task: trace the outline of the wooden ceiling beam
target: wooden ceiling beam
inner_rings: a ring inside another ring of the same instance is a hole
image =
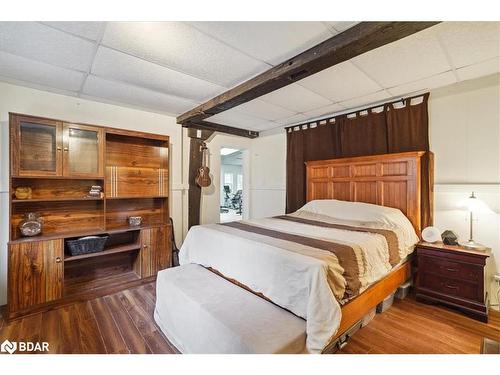
[[[220,132],[233,135],[250,138],[255,138],[259,136],[259,132],[243,129],[232,127],[211,122],[207,121],[189,121],[182,124],[183,127]]]
[[[193,123],[201,121],[209,117],[286,86],[303,78],[377,48],[418,32],[434,25],[440,22],[362,22],[334,36],[296,56],[229,90],[218,96],[177,117],[177,123],[190,127],[189,122]]]

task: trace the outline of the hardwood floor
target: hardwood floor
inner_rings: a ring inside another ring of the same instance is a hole
[[[151,283],[86,302],[80,302],[47,312],[34,315],[7,323],[0,315],[0,343],[7,339],[14,341],[49,341],[51,353],[162,353],[169,354],[178,352],[165,338],[154,322],[153,315],[155,296],[155,284]],[[357,332],[340,353],[387,353],[479,353],[482,338],[486,337],[500,342],[500,313],[492,312],[488,324],[476,321],[445,308],[418,303],[410,297],[402,301],[396,300],[391,308],[382,314],[377,314],[370,324]]]
[[[179,352],[167,341],[154,322],[153,316],[155,296],[155,284],[151,283],[138,287],[129,289],[107,296],[84,302],[77,303],[7,323],[0,317],[0,343],[7,339],[14,341],[47,341],[50,345],[50,353],[114,353],[158,353],[171,354]]]

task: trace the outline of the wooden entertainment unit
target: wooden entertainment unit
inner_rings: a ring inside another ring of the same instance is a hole
[[[8,318],[10,319],[67,302],[92,297],[153,280],[158,271],[171,265],[171,227],[169,221],[169,137],[161,135],[90,125],[77,124],[51,119],[10,113],[10,240],[8,248]],[[104,251],[72,256],[67,254],[67,241],[90,235],[108,235]],[[33,237],[23,237],[18,227],[27,212],[38,213],[43,221],[42,233]],[[18,187],[28,187],[32,189],[31,197],[23,199],[16,198],[15,192]],[[141,216],[144,222],[139,226],[130,226],[127,219],[131,216]],[[99,196],[89,196],[90,187],[100,185],[104,193]]]

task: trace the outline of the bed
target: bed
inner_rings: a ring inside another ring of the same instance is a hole
[[[408,260],[420,233],[420,162],[423,152],[405,153],[307,162],[307,204],[295,213],[268,218],[222,224],[204,225],[191,228],[180,251],[180,264],[196,263],[213,270],[222,276],[306,320],[306,348],[309,353],[318,353],[328,351],[332,342],[410,277],[410,264]]]

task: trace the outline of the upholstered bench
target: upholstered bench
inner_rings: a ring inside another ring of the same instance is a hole
[[[306,325],[304,320],[232,283],[199,265],[187,264],[182,266],[166,269],[157,274],[157,298],[154,316],[156,322],[168,339],[183,353],[300,353],[305,351]]]

